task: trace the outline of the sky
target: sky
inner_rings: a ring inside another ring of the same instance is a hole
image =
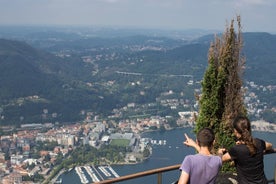
[[[0,0],[0,25],[65,25],[88,26],[120,26],[146,28],[179,29],[196,29],[219,30],[224,30],[226,26],[231,20],[236,18],[237,14],[241,16],[242,32],[253,32],[255,31],[276,33],[276,0]]]

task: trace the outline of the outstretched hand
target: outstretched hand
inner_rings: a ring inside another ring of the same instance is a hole
[[[185,146],[190,146],[196,148],[197,144],[196,143],[193,139],[189,138],[187,134],[185,132],[184,136],[185,134],[186,141],[183,142],[183,144],[187,145]]]

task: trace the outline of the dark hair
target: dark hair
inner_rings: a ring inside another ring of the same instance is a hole
[[[212,147],[214,139],[215,139],[215,136],[213,130],[210,128],[203,128],[198,132],[197,137],[197,139],[199,146],[205,146],[209,148],[210,149]]]
[[[233,122],[233,128],[242,136],[239,139],[239,140],[244,142],[248,148],[250,152],[251,156],[252,155],[256,154],[256,144],[251,134],[251,127],[249,119],[247,117],[239,116],[235,118]]]

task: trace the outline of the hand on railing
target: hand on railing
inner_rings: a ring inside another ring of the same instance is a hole
[[[273,149],[267,150],[263,153],[265,154],[269,154],[276,153],[276,148],[271,148]]]

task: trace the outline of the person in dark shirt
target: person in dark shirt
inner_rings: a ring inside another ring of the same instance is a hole
[[[225,149],[220,149],[218,153],[222,155],[222,162],[233,160],[235,164],[237,171],[237,179],[239,184],[267,184],[268,182],[265,176],[264,171],[263,154],[264,156],[265,151],[272,149],[272,144],[263,140],[257,138],[253,138],[251,132],[251,127],[249,119],[245,117],[240,116],[235,118],[233,122],[234,134],[237,139],[236,145],[232,146],[224,155]]]

